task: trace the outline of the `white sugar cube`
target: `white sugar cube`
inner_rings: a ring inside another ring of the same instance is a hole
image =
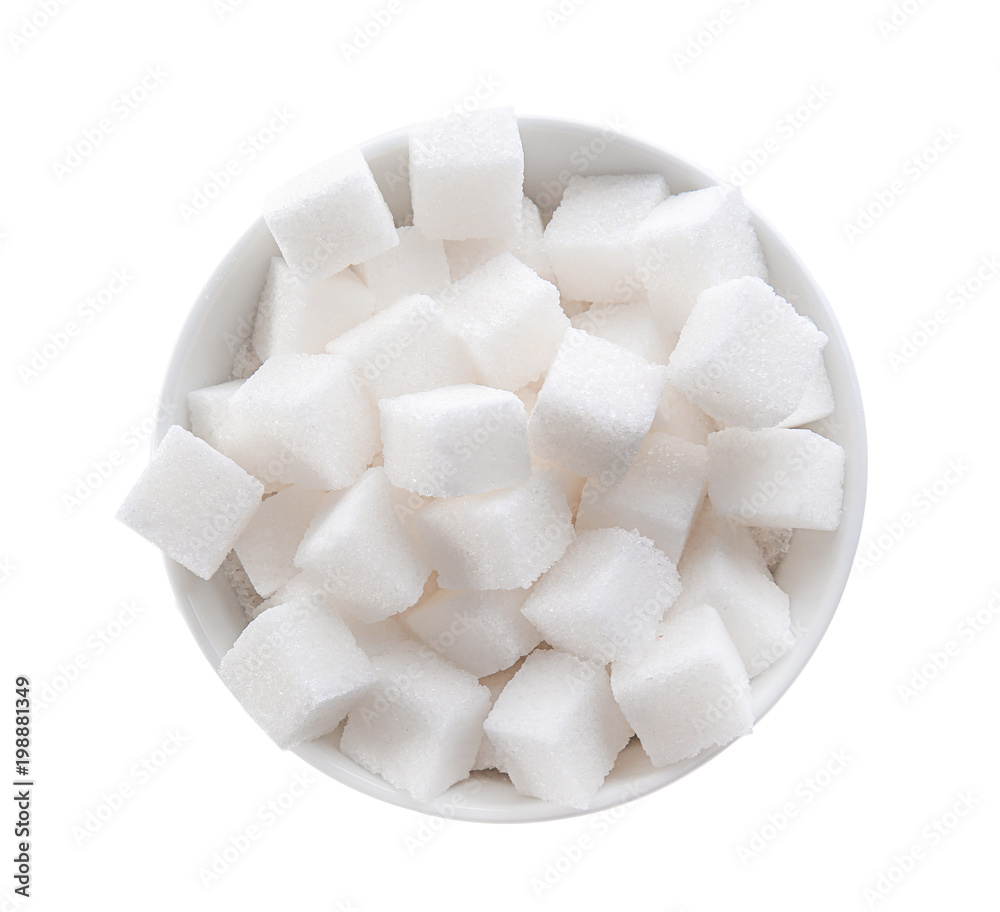
[[[514,676],[523,664],[523,658],[508,668],[480,679],[480,684],[488,689],[490,693],[491,708],[506,685]],[[497,769],[499,761],[492,743],[484,732],[473,770]]]
[[[633,248],[639,223],[670,193],[665,180],[660,174],[612,176],[574,176],[568,181],[560,204],[545,230],[545,246],[560,289],[564,297],[600,304],[621,303],[636,299],[644,289],[635,272]]]
[[[396,486],[425,496],[452,497],[482,493],[527,482],[531,474],[531,460],[527,439],[527,415],[523,403],[514,393],[471,384],[448,387],[379,400],[385,469],[389,480]]]
[[[737,738],[751,732],[753,724],[750,684],[740,656],[717,612],[710,606],[700,605],[683,612],[670,611],[653,646],[638,658],[613,663],[611,681],[614,695],[654,766],[661,767],[695,756],[706,748],[725,745]]]
[[[393,217],[360,150],[352,149],[307,170],[270,194],[264,203],[264,218],[286,262],[298,278],[306,284],[313,284],[386,251],[398,243]]]
[[[524,156],[516,117],[512,108],[480,109],[458,117],[448,117],[411,125],[409,135],[409,170],[413,208],[413,223],[426,237],[450,240],[508,236],[517,231],[523,196]]]
[[[269,597],[286,584],[299,572],[292,560],[303,536],[321,502],[321,494],[292,486],[265,499],[236,544],[235,551],[255,590],[263,597]]]
[[[678,335],[663,333],[654,317],[647,301],[636,301],[631,303],[595,306],[572,318],[571,322],[574,327],[614,343],[641,356],[648,361],[666,365],[677,341]]]
[[[616,528],[581,531],[562,557],[533,587],[522,609],[524,615],[552,647],[603,665],[620,657],[633,655],[649,647],[655,638],[657,627],[665,612],[676,600],[682,588],[676,567],[650,540],[633,531]]]
[[[730,428],[711,435],[708,441],[709,469],[709,496],[714,508],[720,515],[734,517],[749,525],[776,528],[796,528],[831,531],[839,526],[842,508],[845,471],[845,452],[841,446],[809,430],[773,428],[753,432],[742,428]]]
[[[539,472],[523,485],[483,494],[433,501],[417,514],[416,521],[427,558],[439,575],[439,585],[446,589],[506,589],[527,588],[561,557],[574,536],[571,511],[558,478]]]
[[[289,748],[333,731],[376,681],[370,661],[358,647],[342,620],[330,610],[313,606],[302,600],[293,600],[266,611],[250,623],[221,661],[219,673],[222,680],[254,720],[281,748]]]
[[[647,290],[652,308],[665,331],[679,333],[702,291],[732,279],[751,276],[766,280],[768,275],[762,251],[739,190],[728,186],[717,186],[671,196],[653,210],[639,227],[635,248],[636,266]]]
[[[777,425],[793,414],[813,381],[828,338],[760,278],[741,278],[701,292],[669,361],[670,382],[712,417],[728,426],[744,426],[753,430]]]
[[[698,522],[679,566],[685,592],[673,610],[680,611],[707,603],[717,610],[738,650],[750,677],[757,675],[794,646],[788,596],[773,581],[759,548],[747,527],[716,516],[711,510],[706,510]]]
[[[327,347],[328,352],[345,357],[357,368],[364,384],[375,398],[387,398],[452,385],[477,382],[467,347],[444,323],[442,307],[427,295],[412,295],[404,298],[376,313],[373,317],[331,342]]]
[[[409,519],[405,495],[389,483],[384,468],[371,468],[348,491],[330,497],[318,510],[295,555],[294,564],[320,581],[333,604],[370,623],[384,619],[414,605],[420,598],[431,570],[419,552]]]
[[[118,519],[196,575],[207,580],[213,576],[259,507],[264,490],[262,484],[230,459],[216,451],[207,443],[175,424],[168,430],[149,463],[116,513]]]
[[[375,310],[381,310],[402,298],[416,293],[432,295],[446,288],[452,279],[443,241],[427,239],[414,227],[398,228],[399,245],[357,266],[357,272],[376,298]]]
[[[191,391],[188,395],[188,408],[190,419],[191,432],[214,448],[223,452],[226,448],[226,436],[229,432],[230,424],[228,407],[232,397],[243,384],[243,378]]]
[[[527,595],[524,590],[456,591],[442,589],[407,612],[401,619],[415,636],[448,661],[480,678],[507,668],[539,644],[541,636],[520,611]]]
[[[613,766],[617,756],[631,738],[632,730],[613,697],[605,668],[555,650],[538,650],[531,654],[497,698],[483,727],[496,752],[497,766],[507,773],[518,792],[553,803],[583,809],[588,807]]]
[[[529,422],[529,440],[533,454],[540,458],[560,463],[578,474],[596,478],[606,486],[612,486],[624,477],[651,425],[666,384],[667,368],[651,363],[622,347],[573,328],[567,330],[554,362],[548,372]]]
[[[705,445],[709,434],[714,433],[718,428],[716,422],[684,394],[674,387],[668,385],[664,392],[657,409],[651,430],[664,432],[700,445]]]
[[[705,495],[708,480],[706,448],[663,433],[651,432],[644,441],[634,462],[622,481],[615,487],[607,488],[592,480],[585,486],[577,516],[576,530],[615,527],[635,530],[649,539],[675,563],[679,561],[696,515]]]
[[[504,253],[510,253],[548,282],[555,283],[555,276],[543,245],[544,230],[540,211],[533,201],[524,196],[516,232],[503,237],[473,239],[444,242],[453,282],[457,281]]]
[[[336,588],[327,589],[320,578],[306,572],[298,572],[293,578],[259,606],[255,616],[277,605],[298,599],[303,599],[313,606],[326,606],[341,618],[363,652],[369,656],[377,655],[409,638],[409,633],[399,620],[400,615],[393,615],[383,620],[370,623],[361,620],[350,612],[338,607]]]
[[[344,489],[358,479],[379,447],[377,410],[352,366],[346,360],[324,354],[286,354],[272,356],[229,400],[230,435],[228,455],[263,481],[293,484],[320,490]]]
[[[799,427],[828,417],[836,410],[835,398],[831,382],[826,369],[825,363],[821,357],[811,380],[808,385],[802,400],[793,414],[779,424],[779,427]]]
[[[295,276],[282,258],[273,257],[259,300],[252,338],[253,347],[261,359],[266,360],[275,354],[294,353],[321,354],[327,343],[372,315],[375,305],[375,297],[353,271],[346,269],[312,285],[305,285]]]
[[[348,717],[340,747],[345,756],[421,801],[429,801],[468,776],[474,764],[482,737],[483,723],[490,709],[489,691],[472,676],[435,655],[425,646],[407,641],[371,659],[378,680]]]
[[[569,323],[559,303],[559,293],[555,286],[545,281],[511,254],[506,253],[489,262],[457,283],[439,299],[444,303],[446,323],[469,347],[480,383],[513,391],[538,378],[551,364]]]
[[[580,504],[587,479],[556,463],[533,457],[532,461],[534,472],[544,472],[556,478],[562,487],[569,507],[575,517]]]

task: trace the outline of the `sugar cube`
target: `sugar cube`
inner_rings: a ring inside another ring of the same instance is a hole
[[[282,748],[289,748],[331,732],[359,702],[377,680],[370,661],[358,647],[341,619],[329,609],[313,606],[302,600],[293,600],[266,611],[250,623],[221,661],[219,673],[222,680],[258,725]]]
[[[465,384],[379,400],[385,469],[389,480],[396,486],[425,496],[452,497],[482,493],[527,482],[531,474],[531,460],[527,439],[527,414],[521,400],[513,393],[472,384]]]
[[[748,528],[717,516],[707,509],[700,518],[679,566],[684,592],[673,610],[680,611],[690,606],[709,604],[718,612],[738,650],[750,677],[760,673],[789,650],[796,641],[791,629],[789,598],[773,581],[760,550]]]
[[[306,170],[270,194],[264,203],[264,218],[286,262],[298,278],[306,284],[314,284],[339,272],[351,265],[361,263],[395,246],[398,240],[392,215],[360,150],[353,149]]]
[[[635,301],[630,303],[595,306],[570,319],[574,327],[617,344],[651,362],[667,365],[672,351],[676,344],[678,335],[664,333],[654,318],[648,302],[644,301]]]
[[[213,576],[260,506],[264,487],[238,465],[180,426],[174,425],[168,430],[149,463],[116,513],[118,519],[196,575],[207,580]]]
[[[531,199],[523,197],[519,223],[514,233],[503,237],[483,238],[444,242],[453,281],[457,281],[504,253],[510,253],[544,279],[554,284],[556,280],[543,245],[544,230],[540,211]]]
[[[380,311],[368,320],[334,340],[327,347],[328,351],[348,359],[359,371],[364,384],[375,398],[386,398],[453,385],[477,382],[468,350],[462,341],[444,324],[442,307],[427,295],[413,295],[404,298]]]
[[[752,730],[753,720],[750,684],[740,656],[717,612],[709,605],[698,605],[684,612],[670,611],[652,648],[636,658],[612,664],[611,684],[615,698],[654,766],[661,767],[695,756],[706,748],[725,745]]]
[[[651,540],[675,564],[679,561],[696,515],[707,490],[707,451],[705,447],[659,432],[651,432],[644,441],[632,466],[617,487],[607,488],[593,480],[588,481],[583,493],[577,517],[576,530],[615,527],[634,529]]]
[[[635,654],[650,646],[655,638],[657,625],[682,590],[676,567],[650,540],[633,531],[617,528],[580,531],[564,555],[533,587],[522,609],[524,615],[552,647],[602,665],[621,657]]]
[[[490,693],[472,675],[451,665],[422,645],[407,641],[371,659],[377,682],[349,715],[339,747],[347,757],[423,802],[435,798],[452,785],[468,777],[474,764],[482,737],[484,721],[490,709]]]
[[[737,427],[717,432],[708,438],[709,472],[709,497],[715,510],[721,515],[736,518],[749,525],[773,528],[796,528],[833,531],[840,525],[845,474],[845,451],[840,445],[807,429],[768,428],[756,432]]]
[[[510,667],[480,679],[480,684],[488,689],[490,693],[491,708],[506,685],[514,676],[523,664],[525,659],[521,659]],[[473,770],[497,769],[499,761],[492,743],[484,732]]]
[[[560,289],[564,297],[600,304],[621,303],[633,300],[642,292],[642,284],[635,274],[633,247],[639,223],[668,196],[669,188],[661,174],[611,176],[574,176],[568,181],[560,204],[549,223],[544,236],[546,249]]]
[[[191,431],[194,435],[204,440],[215,449],[225,452],[227,436],[230,432],[228,406],[232,397],[244,382],[243,378],[191,391],[188,395],[188,407]]]
[[[559,480],[545,473],[538,473],[519,486],[477,495],[433,501],[417,514],[416,521],[428,560],[439,575],[439,585],[445,589],[505,589],[528,588],[561,557],[574,536],[571,512]]]
[[[632,730],[613,697],[605,668],[555,650],[538,650],[532,653],[499,695],[483,727],[496,752],[497,766],[507,773],[518,792],[560,805],[584,809],[590,805],[614,764],[616,757],[632,737]]]
[[[347,491],[331,498],[319,508],[294,556],[295,565],[321,581],[332,603],[369,623],[379,621],[406,609],[419,600],[431,569],[421,555],[414,537],[405,495],[390,484],[384,468],[371,468]]]
[[[799,427],[829,417],[835,410],[835,398],[831,382],[822,357],[818,361],[812,378],[801,401],[793,414],[779,424],[779,427]]]
[[[369,656],[377,655],[409,638],[408,630],[400,623],[398,614],[380,621],[366,623],[348,611],[340,608],[336,601],[336,590],[332,588],[328,591],[321,578],[306,572],[298,572],[294,577],[260,605],[254,616],[277,605],[297,599],[304,599],[312,606],[326,606],[341,618],[363,652]]]
[[[657,409],[651,430],[664,432],[690,441],[705,446],[709,434],[714,433],[718,428],[716,422],[682,392],[669,384],[664,392]]]
[[[312,285],[303,285],[281,257],[273,257],[259,300],[252,338],[254,348],[261,359],[266,360],[275,354],[294,353],[319,354],[325,352],[325,344],[371,316],[375,306],[374,296],[353,271],[346,269]]]
[[[616,484],[624,477],[651,425],[667,381],[667,368],[653,364],[620,346],[571,327],[566,333],[540,392],[529,422],[529,440],[533,454],[540,458],[560,463],[578,474],[596,478],[607,487]]]
[[[653,312],[666,332],[679,332],[683,326],[702,291],[732,279],[751,276],[766,280],[768,275],[762,251],[739,190],[729,186],[716,186],[671,196],[650,212],[638,229],[635,250],[637,270],[644,280]]]
[[[404,227],[397,230],[399,245],[357,266],[357,272],[375,297],[375,310],[381,310],[402,298],[416,293],[433,295],[447,287],[452,279],[444,243],[440,240],[427,239],[416,227]]]
[[[481,109],[458,117],[448,117],[411,125],[409,137],[409,168],[414,224],[426,237],[450,240],[509,236],[517,230],[523,198],[524,156],[516,116],[511,108]]]
[[[505,253],[486,264],[457,283],[440,299],[444,305],[445,321],[470,349],[479,381],[486,385],[513,391],[538,378],[551,364],[569,323],[559,303],[559,293],[555,286],[545,281],[511,254]]]
[[[774,426],[794,413],[814,378],[827,338],[810,320],[797,314],[796,309],[759,278],[744,278],[725,282],[700,294],[669,361],[670,381],[712,417],[728,426],[743,426],[753,430]]]
[[[402,617],[402,621],[416,637],[448,661],[480,678],[507,668],[539,644],[541,636],[521,612],[527,593],[522,589],[483,591],[442,589],[410,610]]]
[[[314,491],[292,486],[265,499],[235,545],[235,551],[256,591],[263,597],[269,597],[293,578],[299,572],[293,563],[295,552],[321,501],[321,495]]]
[[[343,489],[358,479],[379,447],[377,412],[355,369],[344,359],[325,354],[284,354],[272,356],[229,400],[230,433],[227,454],[261,480],[295,484],[319,490]]]

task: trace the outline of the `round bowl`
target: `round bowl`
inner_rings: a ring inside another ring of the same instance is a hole
[[[790,597],[792,618],[799,635],[795,646],[752,681],[754,715],[758,721],[794,681],[818,645],[833,616],[847,582],[859,541],[865,501],[867,470],[866,432],[859,386],[847,346],[829,302],[797,256],[770,224],[751,209],[752,220],[764,250],[774,288],[829,336],[826,361],[838,409],[818,430],[846,449],[846,475],[843,520],[833,534],[797,530],[788,553],[776,571],[776,580]],[[653,768],[636,738],[623,751],[588,812],[554,805],[517,794],[507,778],[494,772],[476,773],[432,802],[422,804],[366,771],[339,752],[339,733],[297,747],[296,753],[316,769],[372,797],[427,814],[474,821],[515,822],[547,820],[607,809],[666,786],[710,759],[719,749],[704,751],[695,758],[663,768]],[[156,443],[173,423],[188,427],[187,392],[228,379],[236,349],[249,332],[254,309],[270,258],[280,252],[262,218],[257,220],[226,256],[199,297],[178,341],[166,379]],[[710,173],[674,155],[605,128],[547,119],[521,118],[520,126],[525,156],[525,190],[545,211],[555,207],[570,174],[663,173],[673,193],[719,184]],[[168,559],[167,572],[183,615],[206,657],[215,669],[247,623],[241,609],[222,572],[205,582]],[[398,223],[409,214],[410,204],[407,176],[408,136],[404,129],[366,143],[361,148]]]

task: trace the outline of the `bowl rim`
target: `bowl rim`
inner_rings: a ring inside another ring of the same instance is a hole
[[[847,467],[852,484],[846,491],[839,534],[843,543],[829,590],[832,609],[808,628],[807,634],[795,644],[795,661],[781,690],[755,707],[755,727],[790,688],[814,654],[840,606],[860,542],[868,485],[868,442],[861,387],[847,341],[831,303],[795,249],[752,204],[746,203],[754,227],[776,243],[824,315],[824,331],[841,355],[845,370],[841,380],[851,396],[850,422],[856,443]],[[377,784],[350,769],[327,762],[328,750],[321,740],[300,745],[291,751],[317,770],[364,794],[426,815],[477,822],[520,823],[565,819],[603,812],[668,786],[709,761],[727,747],[708,748],[689,760],[658,770],[662,780],[649,788],[637,789],[632,785],[618,783],[615,789],[602,788],[603,794],[586,810],[555,805],[534,799],[507,809],[466,807],[459,801],[434,800],[425,804],[385,783]],[[162,385],[161,402],[172,402],[179,386],[188,353],[217,292],[233,272],[244,253],[268,230],[261,215],[236,241],[205,283],[184,323],[171,354],[168,369]],[[217,673],[222,656],[212,641],[187,590],[190,580],[183,569],[164,555],[163,561],[178,608],[201,651]],[[704,187],[726,183],[714,173],[674,153],[619,131],[614,140],[696,177]],[[594,136],[608,130],[596,124],[566,119],[530,116],[517,118],[520,131],[556,131]],[[386,153],[408,140],[409,129],[405,127],[382,134],[359,145],[367,160]],[[151,444],[151,454],[173,422],[169,410],[161,409]]]

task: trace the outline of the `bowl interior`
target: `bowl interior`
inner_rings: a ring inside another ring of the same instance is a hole
[[[753,221],[765,253],[773,286],[830,337],[825,356],[838,408],[817,430],[845,447],[847,457],[844,510],[840,528],[835,533],[796,532],[790,550],[776,573],[777,582],[790,596],[792,618],[798,632],[797,645],[752,681],[755,716],[759,720],[795,679],[815,649],[830,622],[846,585],[860,536],[867,475],[866,438],[860,391],[847,346],[829,303],[794,252],[764,219],[752,212]],[[252,327],[253,312],[270,259],[279,252],[262,218],[258,220],[235,245],[205,287],[179,339],[166,380],[157,443],[172,423],[188,427],[187,392],[228,378],[234,354]],[[661,172],[675,193],[719,183],[711,174],[666,152],[599,127],[549,120],[520,120],[525,156],[525,191],[546,211],[554,208],[570,175]],[[477,773],[429,804],[420,803],[364,770],[338,751],[339,732],[297,748],[297,754],[320,771],[372,796],[426,813],[471,820],[507,822],[553,819],[581,812],[518,796],[506,778],[494,772]],[[167,571],[182,613],[213,669],[246,626],[242,610],[221,572],[207,583],[168,559]],[[669,784],[719,752],[707,750],[693,759],[661,769],[654,768],[634,738],[599,792],[590,811],[606,809]],[[407,174],[408,141],[405,130],[368,142],[362,149],[398,223],[410,210]]]

